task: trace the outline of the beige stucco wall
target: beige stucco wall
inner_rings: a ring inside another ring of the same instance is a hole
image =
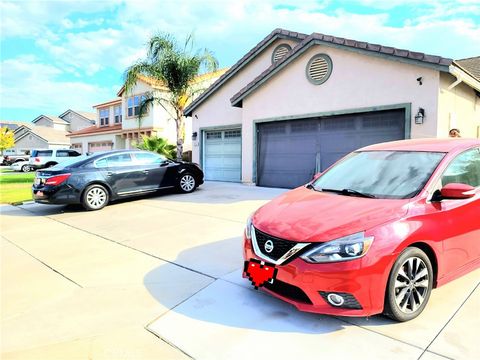
[[[462,82],[450,90],[447,88],[457,80],[454,76],[445,73],[440,75],[438,130],[437,137],[447,137],[450,128],[459,128],[462,137],[471,138],[480,138],[480,97],[476,95],[474,90]]]
[[[199,106],[195,110],[192,115],[192,131],[198,134],[197,140],[193,142],[193,152],[192,161],[200,163],[200,151],[199,147],[201,134],[200,128],[231,125],[237,125],[242,123],[242,109],[231,107],[230,98],[257,76],[271,65],[271,59],[272,53],[276,46],[283,43],[287,43],[293,48],[297,42],[289,40],[278,39],[269,46],[260,54],[230,79],[219,89]]]
[[[252,182],[253,146],[253,121],[262,119],[313,114],[314,113],[384,106],[406,103],[411,103],[412,116],[411,123],[411,138],[434,137],[438,134],[436,125],[438,105],[439,72],[432,69],[339,49],[317,45],[307,51],[249,96],[243,100],[242,133],[242,182]],[[329,79],[323,85],[314,85],[307,80],[305,73],[307,64],[311,57],[322,52],[332,58],[333,70]],[[413,117],[420,107],[425,108],[426,118],[423,125],[414,124]],[[423,77],[423,85],[418,85],[417,77]]]
[[[89,122],[89,121],[77,114],[71,111],[68,111],[62,118],[68,122],[69,123],[68,128],[67,130],[72,132],[77,131],[93,125]]]

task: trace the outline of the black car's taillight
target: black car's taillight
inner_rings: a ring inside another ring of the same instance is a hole
[[[51,178],[46,179],[45,184],[46,185],[54,186],[59,185],[67,180],[71,175],[70,173],[66,173],[68,174],[63,174],[51,177]]]

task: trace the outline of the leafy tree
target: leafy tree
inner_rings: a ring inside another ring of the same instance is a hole
[[[140,60],[128,68],[125,73],[125,91],[130,94],[137,82],[144,75],[157,81],[169,91],[156,91],[146,94],[140,105],[138,118],[139,126],[142,118],[153,104],[159,104],[169,113],[176,123],[176,156],[177,160],[182,160],[183,146],[185,138],[185,130],[184,109],[194,96],[203,91],[195,82],[195,78],[203,73],[213,71],[218,68],[218,62],[208,49],[193,51],[193,39],[190,34],[182,47],[171,34],[159,34],[152,37],[148,44],[148,50],[146,59]]]
[[[169,144],[167,140],[159,137],[153,136],[148,137],[146,136],[142,136],[142,142],[138,143],[135,145],[138,149],[150,151],[163,155],[170,159],[174,159],[177,153],[175,145]]]
[[[3,157],[3,154],[4,150],[14,147],[15,143],[14,136],[13,132],[11,131],[6,127],[2,127],[0,130],[0,153]]]

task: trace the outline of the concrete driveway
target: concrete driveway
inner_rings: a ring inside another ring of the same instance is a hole
[[[207,183],[194,193],[187,195],[168,194],[113,204],[98,212],[86,212],[77,207],[52,206],[31,204],[18,207],[1,206],[1,339],[2,359],[242,359],[250,357],[269,359],[333,358],[338,359],[480,359],[478,332],[480,328],[480,269],[433,292],[429,305],[420,317],[408,323],[394,323],[380,316],[368,318],[339,318],[299,312],[291,306],[252,288],[241,276],[241,236],[246,218],[250,213],[283,190],[224,183]]]

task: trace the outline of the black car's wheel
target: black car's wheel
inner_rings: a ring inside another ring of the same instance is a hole
[[[97,210],[101,209],[107,205],[109,201],[109,194],[107,189],[101,185],[95,184],[87,187],[83,194],[82,199],[82,204],[86,210]]]
[[[193,175],[192,175],[188,173],[181,175],[178,186],[181,192],[186,193],[190,193],[194,191],[196,187],[196,181]]]
[[[28,165],[24,165],[21,167],[21,171],[24,172],[29,172],[31,171],[31,167]]]
[[[408,321],[418,316],[424,309],[429,299],[433,284],[433,273],[431,263],[427,255],[420,249],[413,247],[409,247],[403,251],[397,259],[391,271],[387,287],[384,314],[397,321]]]

